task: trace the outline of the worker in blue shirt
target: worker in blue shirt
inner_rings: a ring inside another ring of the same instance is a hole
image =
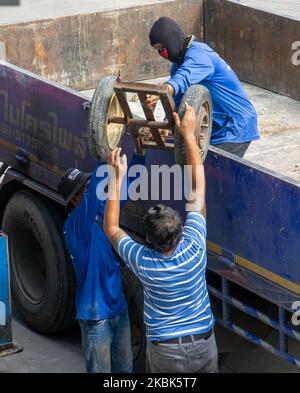
[[[237,76],[228,64],[214,51],[205,43],[197,42],[194,36],[186,37],[179,25],[172,19],[165,17],[160,17],[153,25],[149,34],[150,44],[157,50],[158,54],[172,63],[169,78],[166,83],[174,99],[177,109],[184,94],[191,85],[200,84],[206,87],[211,95],[213,106],[213,120],[211,140],[211,144],[238,156],[243,157],[251,141],[259,139],[256,111],[246,94]],[[150,96],[146,102],[148,108],[154,108],[158,100],[158,96]]]
[[[92,175],[81,172],[77,169],[70,168],[61,179],[58,188],[59,192],[63,195],[71,211],[64,225],[65,242],[70,253],[76,277],[76,316],[81,328],[82,342],[87,372],[99,373],[118,372],[132,372],[132,356],[130,327],[126,301],[122,285],[120,262],[104,232],[102,226],[106,202],[101,195],[100,183],[108,174],[101,166],[106,164],[97,163]],[[145,165],[144,153],[141,149],[138,154],[134,154],[131,162],[131,166],[136,164]],[[126,203],[125,197],[121,203],[121,207]]]

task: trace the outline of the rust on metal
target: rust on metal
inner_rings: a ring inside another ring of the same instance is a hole
[[[158,128],[165,129],[169,129],[170,127],[168,123],[164,122],[160,122],[153,120],[154,121],[150,120],[137,119],[133,118],[131,119],[120,117],[114,116],[112,116],[108,118],[108,124],[113,123],[118,124],[122,124],[126,125],[130,127],[134,126],[143,127],[147,127],[155,129],[160,129]]]
[[[295,43],[299,42],[300,20],[277,14],[225,0],[205,0],[205,40],[234,70],[240,79],[250,83],[293,98],[300,100],[300,55],[296,58],[295,54],[296,48],[300,49]]]
[[[174,125],[174,121],[173,114],[176,110],[175,104],[173,98],[170,93],[168,88],[165,85],[165,94],[163,95],[161,95],[161,102],[165,112],[166,116],[167,119],[173,131]]]
[[[155,121],[155,117],[153,112],[150,108],[146,107],[145,102],[147,100],[147,96],[146,92],[142,91],[138,91],[138,96],[140,100],[145,116],[148,121],[148,125],[157,144],[157,145],[162,146],[165,144],[162,138],[158,129],[163,127],[159,127],[158,122]],[[147,125],[144,126],[147,127]],[[165,125],[164,123],[163,126]],[[141,127],[143,126],[142,124]]]
[[[11,343],[11,344],[7,346],[0,349],[0,357],[3,357],[18,353],[22,352],[23,350],[24,349],[17,344],[13,343]]]
[[[154,149],[162,149],[162,147],[158,145],[157,144],[155,141],[146,141],[148,142],[143,141],[143,147]],[[163,149],[168,150],[174,150],[174,143],[172,142],[165,142],[163,148]]]
[[[142,83],[122,82],[119,75],[114,85],[114,89],[125,117],[112,116],[108,118],[108,123],[125,124],[127,125],[135,141],[139,135],[139,139],[143,146],[144,147],[151,147],[156,146],[160,148],[174,148],[174,141],[173,136],[162,136],[159,130],[170,130],[174,131],[173,112],[175,109],[175,105],[173,99],[170,94],[168,88],[164,86]],[[155,95],[160,99],[165,110],[166,116],[166,122],[156,121],[153,111],[145,105],[147,98],[147,94]],[[144,112],[146,119],[140,119],[134,118],[128,103],[126,95],[127,92],[137,94]],[[147,138],[143,129],[149,129],[150,135],[153,139]]]
[[[148,127],[151,129],[152,133],[158,129],[170,129],[170,125],[168,123],[148,120],[138,119],[132,119],[128,120],[128,126],[135,125],[139,127]]]
[[[114,89],[115,93],[120,104],[123,112],[125,116],[125,125],[128,121],[129,120],[133,118],[133,117],[132,113],[127,101],[126,96],[123,91],[119,86],[119,81],[120,81],[119,77],[116,81]],[[141,146],[141,142],[139,133],[139,129],[135,126],[134,125],[129,128],[129,129],[133,138],[133,140],[137,149]]]
[[[107,121],[107,124],[113,123],[118,124],[123,124],[123,125],[127,124],[127,119],[123,117],[114,116],[110,116]]]
[[[195,34],[199,39],[203,39],[203,0],[172,0],[112,10],[102,10],[58,17],[50,19],[14,24],[0,25],[0,36],[6,52],[6,61],[51,80],[79,90],[87,90],[95,87],[101,78],[109,74],[115,75],[120,71],[124,79],[131,80],[142,80],[167,75],[169,70],[169,64],[159,57],[154,49],[150,46],[148,35],[152,25],[160,16],[167,15],[177,20],[182,27],[186,34]]]

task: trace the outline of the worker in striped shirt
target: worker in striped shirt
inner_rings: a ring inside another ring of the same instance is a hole
[[[147,372],[189,372],[210,373],[218,371],[218,354],[213,330],[214,320],[211,309],[205,277],[206,263],[206,232],[205,175],[194,134],[196,120],[194,111],[187,103],[185,114],[181,121],[175,112],[174,116],[177,128],[185,140],[187,164],[191,166],[192,185],[190,209],[183,227],[178,213],[168,206],[158,205],[149,209],[144,218],[148,247],[136,242],[119,227],[119,213],[120,184],[127,170],[126,156],[120,157],[120,149],[113,150],[108,162],[114,171],[114,176],[111,176],[109,183],[111,193],[106,205],[104,224],[104,231],[123,260],[142,282],[144,289],[144,318],[146,326],[147,346]]]

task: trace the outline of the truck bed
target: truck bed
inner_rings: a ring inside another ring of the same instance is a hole
[[[252,143],[251,144],[245,155],[246,159],[267,168],[278,172],[300,183],[300,102],[296,100],[286,97],[252,85],[244,83],[244,87],[258,114],[258,121],[261,139]],[[139,103],[133,95],[129,95],[129,100],[132,111],[135,115],[143,117],[143,112]],[[157,119],[164,119],[164,113],[161,106],[158,105],[155,112]],[[166,78],[160,78],[144,81],[150,83],[160,83],[166,80]],[[91,97],[94,90],[88,90],[83,92]]]

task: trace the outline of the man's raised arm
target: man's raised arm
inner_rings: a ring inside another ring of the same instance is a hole
[[[178,130],[184,139],[187,159],[187,165],[191,165],[191,170],[192,186],[190,198],[190,210],[199,211],[205,218],[206,214],[205,191],[205,176],[203,164],[195,136],[196,118],[194,110],[191,106],[186,103],[186,110],[182,120],[181,121],[177,113],[174,113],[174,118],[177,130]]]
[[[119,225],[120,217],[120,196],[122,179],[126,173],[127,169],[127,159],[126,155],[120,156],[121,148],[116,148],[111,154],[108,159],[108,163],[110,167],[109,182],[109,196],[107,200],[106,204],[103,227],[105,233],[111,242],[115,250],[118,252],[118,243],[121,238],[127,236],[126,232],[121,229]]]

